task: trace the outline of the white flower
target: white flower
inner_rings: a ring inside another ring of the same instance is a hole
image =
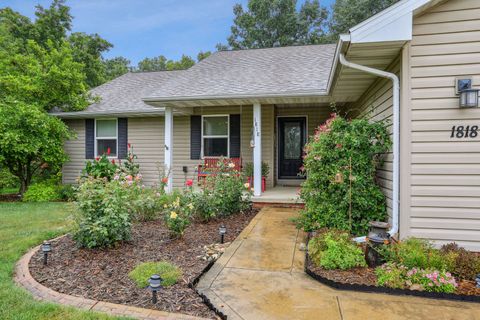
[[[244,187],[247,189],[251,188],[250,187],[250,185],[248,182],[244,184]]]
[[[232,162],[231,162],[228,164],[229,168],[234,168],[235,166],[236,165]]]

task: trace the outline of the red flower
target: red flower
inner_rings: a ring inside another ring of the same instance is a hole
[[[111,161],[112,164],[115,164],[115,160],[113,158]]]
[[[339,149],[343,148],[342,147],[342,144],[336,144],[336,148]]]
[[[129,143],[127,145],[129,150],[131,148],[131,144]]]
[[[168,177],[163,177],[161,181],[161,182],[165,184],[168,183]]]
[[[188,179],[186,182],[186,186],[191,187],[193,184],[193,180],[192,179]]]
[[[108,148],[107,149],[107,155],[110,155],[111,151],[110,147]]]
[[[100,161],[98,160],[101,158],[97,157],[95,159],[96,161]]]

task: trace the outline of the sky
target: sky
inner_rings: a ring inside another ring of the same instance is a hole
[[[107,58],[118,56],[123,56],[130,60],[133,65],[144,58],[163,55],[170,59],[178,60],[184,53],[195,58],[199,51],[214,51],[216,43],[226,43],[233,20],[233,7],[236,2],[245,6],[248,0],[68,0],[67,4],[71,9],[71,13],[74,17],[73,24],[73,31],[79,31],[89,33],[97,33],[115,46],[103,56]],[[40,4],[45,7],[49,6],[51,0],[0,0],[0,7],[9,7],[33,19],[35,5]],[[322,0],[321,5],[330,6],[333,0]]]

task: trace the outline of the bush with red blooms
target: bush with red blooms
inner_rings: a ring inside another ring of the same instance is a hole
[[[391,143],[389,133],[385,125],[381,122],[372,123],[364,119],[347,120],[332,113],[331,118],[318,128],[305,147],[304,168],[306,179],[302,186],[301,197],[306,205],[298,222],[306,231],[316,230],[325,227],[346,230],[357,235],[365,234],[368,228],[368,222],[374,220],[383,221],[387,216],[385,197],[376,182],[376,169],[382,164],[383,156],[390,149]]]

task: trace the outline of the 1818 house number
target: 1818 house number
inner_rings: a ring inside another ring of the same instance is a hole
[[[473,126],[453,126],[451,130],[451,134],[450,138],[459,138],[457,139],[466,138],[475,138],[478,136],[478,132],[479,126],[475,125]]]

